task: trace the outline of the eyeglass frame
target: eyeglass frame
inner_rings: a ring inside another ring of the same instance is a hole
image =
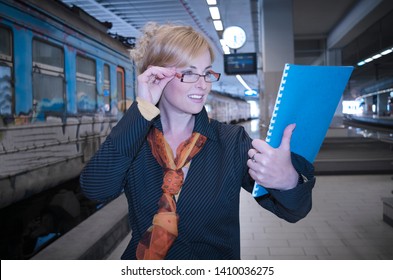
[[[211,72],[210,74],[217,75],[218,75],[217,80],[213,81],[207,81],[206,78],[209,74],[207,74],[202,75],[197,73],[176,73],[175,76],[180,79],[181,82],[186,83],[196,83],[199,79],[201,77],[203,77],[205,82],[210,83],[216,82],[219,81],[220,77],[221,77],[221,73],[218,73],[211,70]],[[184,81],[184,76],[186,76],[187,75],[197,75],[199,76],[196,80],[192,82],[188,82]]]

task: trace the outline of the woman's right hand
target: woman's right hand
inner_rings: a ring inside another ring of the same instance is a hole
[[[175,76],[176,72],[176,68],[169,68],[154,66],[149,66],[148,69],[138,76],[137,81],[138,79],[137,93],[138,97],[147,101],[155,105],[157,104],[160,99],[163,90],[169,81],[171,81]]]

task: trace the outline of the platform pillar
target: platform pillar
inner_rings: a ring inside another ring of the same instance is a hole
[[[261,138],[264,139],[266,134],[276,99],[277,93],[285,63],[294,63],[294,46],[293,23],[293,5],[292,0],[262,0],[259,6],[261,18],[261,29],[262,67],[262,74],[264,87],[261,92],[260,97],[260,112]]]
[[[387,115],[388,111],[388,100],[390,96],[390,93],[388,92],[386,93],[384,93],[377,95],[377,115],[379,116],[383,116]]]

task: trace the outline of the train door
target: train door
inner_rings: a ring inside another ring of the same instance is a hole
[[[14,112],[14,105],[13,107],[14,100],[14,96],[13,94],[14,90],[12,80],[13,67],[12,36],[12,32],[8,29],[0,26],[0,38],[2,38],[2,41],[0,45],[0,117],[2,118],[11,117]]]
[[[118,110],[122,112],[125,112],[127,108],[125,92],[125,72],[123,68],[121,67],[117,67],[117,71],[116,75],[117,79],[117,98]]]

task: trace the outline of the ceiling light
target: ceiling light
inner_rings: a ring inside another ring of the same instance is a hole
[[[220,18],[220,13],[218,7],[209,7],[210,15],[211,13],[211,18],[214,20],[219,20]]]
[[[220,43],[224,52],[224,54],[230,54],[230,48],[228,47],[223,39],[220,39]]]
[[[215,0],[206,0],[207,4],[210,5],[216,5],[217,3],[217,1]]]
[[[225,45],[225,46],[222,47],[222,48],[224,52],[224,54],[230,54],[231,52],[229,47]]]
[[[252,90],[243,79],[240,75],[236,75],[236,77],[238,80],[246,89],[251,91]]]
[[[221,21],[222,20],[214,20],[213,23],[216,31],[222,31],[223,29],[223,25]]]
[[[392,52],[393,52],[393,49],[388,49],[380,53],[382,55],[386,55]]]
[[[393,52],[393,48],[388,48],[390,49],[387,49],[375,55],[364,60],[357,63],[358,66],[361,66],[367,63],[380,58],[384,55],[386,55]]]

